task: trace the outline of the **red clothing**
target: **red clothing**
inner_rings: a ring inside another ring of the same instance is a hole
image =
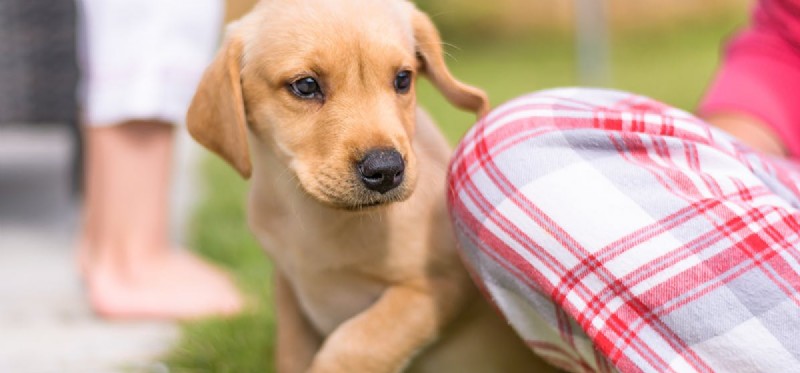
[[[448,199],[451,216],[464,258],[480,288],[532,350],[564,371],[588,373],[636,372],[799,372],[800,363],[800,206],[800,163],[762,156],[683,111],[638,95],[616,91],[580,88],[565,88],[532,93],[497,107],[467,133],[455,151],[450,165]]]
[[[739,33],[728,45],[723,63],[704,99],[699,110],[701,114],[706,115],[722,112],[733,112],[746,113],[756,117],[768,124],[781,137],[791,156],[800,157],[800,0],[760,0],[753,13],[751,26]]]
[[[794,0],[761,0],[754,11],[753,20],[755,27],[760,28],[768,29],[784,38],[796,47],[800,47],[800,1]]]

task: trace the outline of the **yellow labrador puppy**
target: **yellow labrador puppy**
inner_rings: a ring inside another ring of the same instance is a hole
[[[224,44],[205,74],[187,115],[189,130],[198,141],[228,161],[244,178],[250,178],[249,225],[276,264],[277,356],[278,372],[481,372],[494,373],[549,371],[479,296],[460,261],[449,222],[445,201],[445,177],[451,149],[431,120],[417,108],[414,87],[417,76],[426,76],[454,105],[483,115],[489,108],[484,92],[454,80],[443,61],[440,37],[430,19],[405,0],[264,0],[249,14],[229,26]]]

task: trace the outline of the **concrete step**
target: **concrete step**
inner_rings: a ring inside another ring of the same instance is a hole
[[[176,341],[179,332],[176,324],[153,322],[109,322],[96,318],[88,307],[74,260],[75,237],[78,224],[78,202],[71,193],[70,184],[72,142],[67,127],[0,126],[0,372],[29,373],[66,372],[129,372],[134,371],[161,372],[167,369],[157,361]],[[193,195],[191,176],[193,158],[187,138],[183,135],[179,144],[176,190],[180,212],[176,214],[176,231],[180,231]]]

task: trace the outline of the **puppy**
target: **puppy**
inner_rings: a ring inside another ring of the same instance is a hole
[[[417,76],[425,76],[453,105],[482,115],[490,109],[484,92],[454,80],[444,64],[440,38],[430,19],[405,0],[264,0],[250,13],[229,26],[223,46],[202,79],[187,116],[188,126],[193,138],[228,161],[244,178],[251,179],[248,220],[252,231],[274,261],[278,331],[276,358],[279,372],[533,372],[549,370],[479,296],[459,258],[445,203],[445,180],[450,151],[445,139],[426,114],[417,108],[414,87]]]

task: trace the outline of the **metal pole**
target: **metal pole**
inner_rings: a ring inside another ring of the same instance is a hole
[[[575,0],[576,30],[576,39],[578,74],[578,80],[580,85],[605,86],[611,84],[611,77],[609,55],[608,27],[606,17],[606,0]]]

